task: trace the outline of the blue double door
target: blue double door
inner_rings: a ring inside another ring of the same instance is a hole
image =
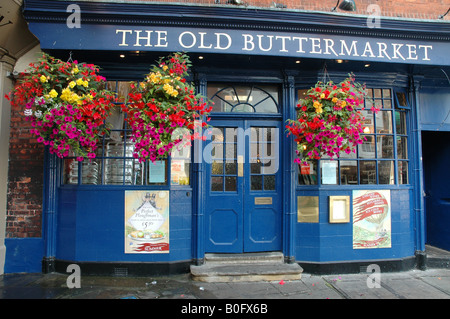
[[[235,120],[212,121],[212,128],[203,153],[205,161],[205,237],[206,241],[205,252],[226,253],[237,253],[281,250],[282,240],[282,177],[280,145],[282,132],[280,121],[239,119]]]

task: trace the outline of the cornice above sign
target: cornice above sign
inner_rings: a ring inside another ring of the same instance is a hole
[[[336,34],[427,40],[450,41],[450,23],[442,20],[410,20],[382,17],[380,21],[380,27],[368,27],[368,16],[352,14],[342,14],[310,11],[288,10],[278,10],[248,7],[244,8],[228,6],[211,6],[187,4],[174,4],[127,2],[85,1],[28,0],[24,0],[24,15],[29,22],[64,22],[69,14],[66,8],[73,3],[79,6],[83,22],[91,24],[136,25],[146,25],[201,28],[258,30],[281,32],[302,32]]]
[[[70,13],[66,12],[68,1],[26,0],[24,13],[31,31],[40,39],[42,49],[91,50],[185,51],[189,52],[284,56],[329,59],[340,59],[397,63],[440,65],[450,65],[450,23],[428,23],[389,21],[382,21],[382,28],[371,29],[365,25],[366,20],[361,17],[302,12],[292,12],[264,10],[250,10],[195,6],[91,2],[78,2],[80,9],[80,26],[73,29],[65,25]]]

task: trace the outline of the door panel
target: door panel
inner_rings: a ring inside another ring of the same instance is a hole
[[[281,175],[279,155],[280,132],[280,123],[275,121],[260,121],[240,120],[238,121],[220,121],[212,123],[213,129],[210,143],[204,148],[205,162],[205,175],[207,190],[205,210],[206,221],[206,243],[205,247],[207,252],[232,252],[236,253],[258,251],[281,250]]]
[[[213,244],[217,246],[221,246],[229,248],[231,247],[241,240],[241,235],[242,231],[240,225],[240,214],[236,211],[230,208],[231,209],[216,209],[210,212],[210,225],[213,226],[209,228],[210,233],[209,233],[208,237]],[[221,231],[221,229],[226,229],[226,231]]]
[[[203,153],[205,163],[206,194],[206,206],[205,210],[206,220],[206,243],[205,247],[207,252],[239,252],[242,248],[242,240],[243,233],[242,229],[243,211],[242,207],[243,193],[242,178],[238,178],[238,148],[242,142],[238,138],[238,130],[239,126],[234,123],[223,123],[220,125],[215,125],[211,132],[212,134],[210,143],[206,146]]]
[[[277,122],[259,121],[248,121],[246,124],[246,131],[250,130],[250,134],[247,146],[245,177],[246,182],[244,189],[245,206],[244,219],[244,251],[264,251],[277,250],[281,249],[281,199],[280,195],[281,191],[281,178],[279,146],[280,146],[279,126]]]

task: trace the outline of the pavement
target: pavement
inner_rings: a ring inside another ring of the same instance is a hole
[[[403,272],[387,273],[368,273],[333,275],[313,275],[303,273],[300,280],[282,281],[234,282],[223,283],[217,282],[203,282],[195,281],[187,274],[153,277],[118,277],[80,276],[76,282],[70,273],[57,273],[43,274],[39,273],[25,274],[5,274],[0,276],[0,299],[119,299],[178,300],[177,307],[171,310],[179,313],[184,305],[198,305],[204,302],[221,304],[225,302],[252,303],[273,300],[312,299],[320,300],[329,299],[450,299],[450,268],[441,269],[413,270]],[[185,311],[196,311],[193,307]]]

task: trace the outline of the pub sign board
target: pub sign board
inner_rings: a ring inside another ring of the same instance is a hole
[[[275,32],[271,31],[195,28],[188,29],[177,27],[111,25],[84,24],[79,28],[55,28],[55,24],[42,22],[38,23],[30,23],[30,30],[41,40],[41,48],[46,49],[95,50],[149,51],[211,53],[251,55],[263,55],[305,58],[337,59],[396,63],[440,65],[450,65],[450,59],[448,55],[450,48],[450,42],[409,40],[384,37],[380,38],[348,35],[302,33],[290,32]]]

